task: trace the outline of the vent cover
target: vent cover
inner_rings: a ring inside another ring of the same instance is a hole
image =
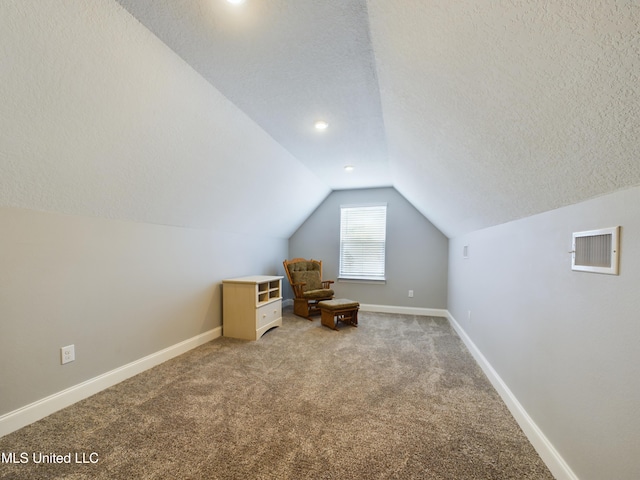
[[[572,266],[572,270],[618,275],[619,231],[620,227],[613,227],[604,229],[579,232],[573,233]]]

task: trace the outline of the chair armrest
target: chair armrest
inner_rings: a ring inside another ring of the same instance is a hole
[[[293,290],[296,297],[300,298],[303,296],[304,288],[305,284],[306,286],[306,282],[301,282],[299,283],[292,283],[291,286]]]
[[[320,283],[322,283],[323,289],[330,289],[330,285],[334,283],[334,281],[332,280],[324,280]]]

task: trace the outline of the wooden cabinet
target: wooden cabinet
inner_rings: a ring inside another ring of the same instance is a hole
[[[274,327],[282,325],[282,276],[250,276],[223,280],[223,336],[249,340],[257,340],[268,330]]]

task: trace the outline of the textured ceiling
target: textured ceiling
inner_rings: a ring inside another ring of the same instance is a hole
[[[639,109],[640,73],[640,6],[631,0],[541,2],[537,0],[488,1],[360,0],[271,0],[267,2],[252,0],[235,7],[222,0],[118,0],[121,4],[333,189],[393,185],[446,234],[451,236],[555,208],[640,183]],[[332,124],[322,136],[311,130],[311,122],[321,116]],[[358,167],[347,176],[340,168],[350,162]]]
[[[0,205],[195,227],[213,227],[287,238],[333,189],[393,186],[449,237],[560,207],[640,184],[640,4],[633,0],[499,0],[249,0],[235,7],[224,0],[125,0],[98,2],[92,0],[0,1]],[[287,215],[265,215],[259,207],[266,200]],[[322,117],[331,125],[321,134],[311,124]],[[342,169],[347,163],[357,168],[349,174]]]
[[[88,0],[20,0],[0,2],[0,183],[0,206],[195,228],[202,228],[243,234],[287,238],[331,191],[313,173],[170,49],[115,2]]]
[[[396,188],[446,233],[451,236],[567,205],[640,183],[640,3],[636,1],[463,1],[412,1],[392,2],[377,0],[369,2],[371,34],[376,55],[390,161]]]
[[[334,189],[391,185],[386,152],[384,129],[374,61],[369,32],[366,2],[362,0],[334,0],[312,1],[290,0],[248,1],[242,5],[232,5],[223,0],[118,0],[126,9],[297,158]],[[313,125],[317,119],[325,119],[331,126],[322,133],[315,131]],[[345,174],[343,167],[348,164],[357,165],[357,175]]]

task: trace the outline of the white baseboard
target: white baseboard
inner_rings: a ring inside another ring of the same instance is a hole
[[[437,309],[416,307],[394,306],[385,305],[367,304],[360,303],[360,311],[386,313],[411,315],[432,316],[443,317],[447,318],[449,312],[445,309]],[[289,306],[293,306],[293,299],[283,300],[283,307]]]
[[[543,461],[557,480],[579,480],[566,462],[529,415],[512,392],[498,374],[464,330],[447,310],[447,316],[450,323],[501,397],[523,431]]]
[[[154,353],[135,361],[71,387],[13,411],[0,416],[0,437],[10,433],[32,423],[118,383],[221,336],[222,328],[218,327],[211,330]]]
[[[362,311],[397,314],[416,315],[427,316],[448,317],[448,311],[445,309],[438,309],[415,307],[395,306],[368,304],[360,304],[360,310]]]

